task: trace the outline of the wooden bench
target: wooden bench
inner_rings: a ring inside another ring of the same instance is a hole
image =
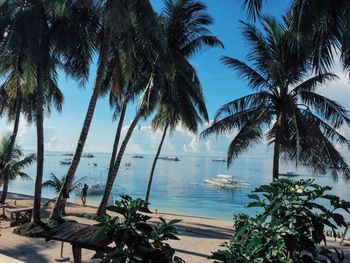
[[[31,207],[25,207],[23,208],[13,208],[7,209],[7,212],[9,212],[11,217],[11,226],[14,226],[29,222],[31,221],[32,214],[33,208]]]

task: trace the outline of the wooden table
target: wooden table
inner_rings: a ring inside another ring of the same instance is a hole
[[[55,240],[70,243],[72,246],[73,257],[75,263],[81,263],[81,252],[82,248],[90,250],[98,251],[107,253],[108,252],[113,251],[113,248],[107,246],[112,242],[108,236],[102,236],[92,241],[92,236],[98,227],[97,225],[89,225],[72,222],[64,222],[64,223],[44,234],[46,241],[51,240]]]
[[[16,208],[16,206],[13,206],[7,203],[0,203],[0,208],[2,208],[2,216],[3,218],[7,218],[5,212],[5,207],[6,209],[11,208]]]

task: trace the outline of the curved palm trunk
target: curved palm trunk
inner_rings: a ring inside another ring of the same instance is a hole
[[[109,196],[110,196],[112,188],[122,160],[122,158],[126,149],[126,147],[135,128],[137,124],[141,117],[141,113],[138,112],[131,124],[123,141],[119,151],[118,154],[117,158],[113,166],[113,169],[107,179],[105,191],[99,207],[98,210],[99,215],[103,215],[105,214]]]
[[[80,135],[76,149],[73,159],[66,176],[53,210],[50,216],[51,219],[57,219],[60,215],[65,204],[67,198],[69,198],[69,191],[82,154],[87,137],[94,113],[95,108],[101,86],[104,78],[106,66],[107,64],[108,52],[111,40],[111,33],[109,29],[106,37],[106,41],[101,51],[100,60],[100,65],[99,65],[96,78],[92,96],[91,96],[87,112],[85,117],[83,126]]]
[[[117,129],[113,146],[112,152],[109,169],[107,178],[110,178],[114,172],[114,164],[116,160],[117,152],[121,134],[122,129],[126,111],[127,104],[124,104],[122,108],[122,109],[118,125]],[[97,213],[98,215],[102,215],[106,212],[102,213],[104,212],[100,210],[101,206],[98,209]],[[101,203],[103,200],[102,198],[102,200]],[[108,198],[107,201],[108,203]]]
[[[167,123],[164,129],[162,137],[157,151],[153,162],[150,175],[147,189],[145,199],[147,209],[148,208],[150,192],[154,174],[156,164],[161,151],[161,149],[163,145],[164,139],[165,139],[168,127],[168,123]]]
[[[12,152],[14,147],[18,131],[20,115],[21,111],[21,100],[19,99],[17,103],[16,114],[14,122],[14,126],[10,141],[10,143],[6,153],[5,160],[5,164],[6,164],[11,161]],[[2,194],[0,199],[0,203],[4,203],[6,200],[8,190],[9,180],[9,173],[8,166],[6,166],[4,171],[3,172],[3,187]]]
[[[44,118],[43,99],[43,79],[41,65],[38,68],[38,82],[36,88],[36,118],[37,140],[37,168],[35,184],[34,202],[33,209],[33,220],[36,224],[41,222],[41,203],[42,181],[43,174],[44,156],[44,135],[43,124]]]

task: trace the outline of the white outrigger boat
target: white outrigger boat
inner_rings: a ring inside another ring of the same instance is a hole
[[[226,175],[220,174],[215,177],[217,178],[210,179],[206,179],[205,182],[208,185],[219,187],[228,188],[236,188],[241,187],[247,185],[247,183],[233,180],[233,176],[229,175]]]

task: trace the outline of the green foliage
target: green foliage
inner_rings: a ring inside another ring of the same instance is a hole
[[[329,186],[323,187],[314,183],[312,179],[306,180],[294,181],[286,179],[280,179],[273,182],[269,185],[264,185],[254,190],[253,194],[248,196],[255,201],[248,204],[247,207],[256,207],[264,210],[254,218],[243,214],[235,216],[235,227],[236,231],[231,240],[223,245],[227,249],[214,252],[211,258],[221,260],[225,262],[325,262],[327,257],[332,262],[342,262],[343,254],[336,250],[337,259],[333,258],[330,250],[317,248],[318,244],[325,240],[324,231],[325,226],[330,227],[334,233],[337,228],[347,226],[344,217],[337,211],[342,210],[349,213],[350,203],[326,192],[332,189]]]
[[[147,222],[151,217],[138,213],[145,205],[144,201],[140,199],[133,199],[129,196],[122,196],[120,201],[115,201],[115,206],[111,206],[106,209],[121,214],[124,218],[105,216],[100,218],[101,223],[101,227],[94,233],[93,238],[97,238],[101,235],[109,235],[116,246],[113,252],[106,254],[97,253],[93,258],[101,258],[103,262],[113,262],[117,263],[132,262],[166,263],[170,262],[179,263],[184,261],[174,255],[175,251],[164,241],[170,240],[178,240],[176,236],[177,232],[175,226],[180,220],[172,220],[168,223],[162,218],[160,218],[161,222],[157,224],[151,224]]]
[[[41,224],[36,224],[38,223],[32,222],[26,223],[14,229],[14,233],[18,234],[22,236],[35,237],[41,237],[43,233],[52,229],[58,226],[61,222],[47,218],[43,218]]]

